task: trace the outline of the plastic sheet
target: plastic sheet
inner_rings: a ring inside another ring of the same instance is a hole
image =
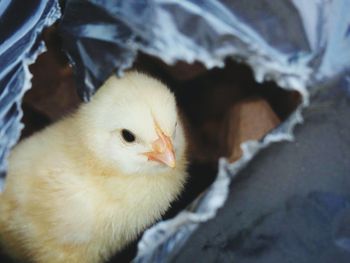
[[[191,236],[178,254],[169,253],[178,263],[196,261],[199,254],[203,262],[277,263],[286,261],[295,263],[304,262],[314,262],[323,263],[334,262],[345,263],[349,262],[350,252],[348,244],[349,230],[349,196],[350,178],[348,174],[350,167],[350,151],[348,135],[350,124],[348,117],[350,113],[349,98],[342,92],[334,93],[340,83],[334,83],[333,88],[318,94],[311,101],[310,106],[303,110],[304,125],[297,125],[293,132],[295,139],[292,143],[286,141],[273,144],[260,152],[237,174],[238,178],[232,182],[228,196],[224,205],[217,213],[215,219],[202,223]]]
[[[156,0],[152,1],[67,1],[66,11],[62,24],[62,30],[66,47],[76,67],[82,97],[87,100],[110,73],[117,70],[120,75],[122,70],[129,67],[135,58],[137,49],[159,57],[168,63],[173,63],[177,60],[192,62],[196,60],[203,62],[207,67],[223,66],[225,57],[232,56],[244,61],[253,67],[257,81],[273,78],[281,87],[299,89],[309,83],[336,75],[348,67],[349,47],[349,20],[346,14],[349,1],[345,0],[331,1],[315,1],[308,3],[301,1],[260,1],[253,4],[240,1],[167,1]],[[75,17],[79,10],[79,21]]]
[[[88,101],[100,84],[115,70],[120,76],[126,68],[130,67],[139,50],[160,58],[169,64],[181,59],[188,62],[200,61],[209,68],[216,66],[224,67],[224,59],[230,57],[250,65],[253,70],[257,81],[274,80],[280,87],[299,91],[302,95],[302,104],[282,125],[259,142],[248,142],[243,145],[244,155],[237,163],[230,164],[224,159],[220,160],[218,177],[212,186],[188,211],[184,211],[173,219],[157,224],[146,232],[139,244],[138,254],[134,262],[165,262],[173,258],[200,223],[214,217],[219,209],[224,203],[230,190],[229,186],[232,179],[262,149],[274,142],[293,139],[293,130],[296,124],[302,122],[301,111],[306,107],[324,90],[333,89],[322,100],[342,89],[350,94],[350,17],[348,13],[350,0],[336,0],[332,1],[320,0],[311,1],[291,0],[287,1],[267,0],[250,2],[234,0],[193,0],[181,1],[167,0],[123,1],[67,0],[61,27],[62,37],[77,76],[79,93],[84,100]],[[29,41],[20,42],[21,38],[16,38],[16,43],[25,47],[12,56],[3,56],[6,45],[0,44],[1,63],[11,57],[18,59],[16,63],[10,62],[0,74],[2,86],[1,98],[10,93],[12,97],[11,102],[1,103],[2,120],[12,123],[13,131],[1,125],[1,132],[7,136],[1,138],[2,161],[10,146],[18,139],[20,113],[19,106],[22,93],[29,85],[29,73],[15,73],[26,68],[26,58],[34,58],[40,48],[35,43],[34,39],[43,26],[51,23],[60,15],[55,1],[43,1],[32,10],[34,15],[20,24],[32,35]],[[339,246],[349,249],[349,235],[343,235],[346,231],[340,227],[337,235],[341,237],[334,242]],[[18,1],[2,1],[0,11],[5,10]],[[10,79],[20,82],[11,86],[11,92],[9,88]],[[41,21],[37,27],[26,21]],[[3,39],[11,39],[11,34],[2,34]],[[45,12],[39,8],[45,4]],[[11,105],[16,105],[10,113]],[[10,30],[13,34],[20,31]]]
[[[2,189],[6,172],[6,159],[10,149],[19,139],[22,126],[20,122],[22,115],[21,102],[25,91],[31,87],[31,75],[28,69],[28,65],[34,62],[37,56],[45,50],[44,44],[37,39],[39,35],[45,27],[49,26],[55,22],[61,15],[59,7],[57,2],[52,0],[32,1],[1,0],[0,5],[0,62],[1,66],[0,75],[0,123],[1,121],[0,130],[0,184]]]

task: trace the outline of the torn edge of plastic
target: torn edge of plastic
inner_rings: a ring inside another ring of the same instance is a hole
[[[309,93],[306,88],[306,82],[300,81],[294,81],[291,86],[293,90],[298,91],[302,97],[302,102],[294,112],[278,127],[269,133],[261,141],[247,141],[241,144],[243,155],[239,160],[230,164],[226,158],[220,158],[217,178],[209,188],[195,201],[197,205],[193,208],[189,208],[181,212],[174,218],[164,221],[158,223],[146,231],[138,244],[138,253],[133,261],[134,263],[155,262],[167,262],[173,258],[185,243],[192,233],[201,223],[209,220],[215,217],[219,209],[224,206],[230,191],[230,184],[237,174],[241,170],[248,164],[259,151],[267,147],[273,143],[285,141],[293,141],[294,137],[293,132],[297,124],[303,123],[302,110],[309,105]]]
[[[251,28],[241,23],[240,19],[235,16],[229,15],[230,11],[225,6],[220,3],[215,3],[215,7],[221,10],[222,14],[227,14],[227,21],[224,21],[215,16],[210,12],[200,9],[199,6],[188,1],[180,2],[174,0],[168,1],[159,0],[158,4],[155,8],[156,16],[161,23],[156,23],[153,29],[155,35],[163,36],[163,42],[156,42],[151,46],[146,46],[141,43],[135,43],[135,48],[153,56],[158,57],[171,66],[180,60],[191,64],[195,61],[199,61],[205,65],[208,70],[217,66],[221,68],[225,66],[224,60],[228,57],[234,57],[238,60],[241,60],[253,69],[256,81],[260,83],[266,80],[273,80],[282,88],[289,90],[296,90],[306,97],[308,96],[301,87],[308,81],[313,73],[309,64],[315,54],[299,53],[292,62],[290,56],[280,52],[269,45],[266,40]],[[209,52],[206,48],[196,44],[187,36],[178,31],[170,15],[161,11],[164,5],[170,4],[173,3],[184,9],[188,9],[194,14],[200,13],[213,28],[220,28],[220,35],[239,36],[240,41],[246,45],[247,49],[242,49],[238,48],[234,45],[225,45]],[[172,43],[184,43],[174,49]],[[163,34],[170,31],[174,34]],[[165,38],[169,35],[170,39]],[[173,48],[165,48],[168,46]]]
[[[40,23],[37,26],[34,33],[34,37],[32,38],[32,42],[27,46],[27,50],[24,52],[24,56],[21,61],[22,66],[24,71],[24,81],[23,86],[20,92],[17,96],[21,102],[26,91],[30,89],[32,85],[31,80],[33,75],[30,73],[29,66],[35,62],[39,55],[43,53],[47,50],[44,41],[40,41],[36,50],[31,52],[31,50],[36,43],[39,34],[42,33],[43,29],[52,25],[61,17],[61,10],[59,5],[57,1],[55,1],[53,6],[47,15],[47,17]],[[18,141],[20,137],[20,133],[24,126],[21,120],[23,116],[23,111],[19,105],[19,114],[15,122],[18,123],[18,129],[16,135],[9,139],[7,151],[5,158],[7,158],[10,150]],[[6,177],[4,178],[0,178],[0,192],[2,192],[5,186],[6,182]],[[7,160],[5,159],[5,168],[7,165]]]

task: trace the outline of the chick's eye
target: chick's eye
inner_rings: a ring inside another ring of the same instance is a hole
[[[122,129],[121,133],[123,138],[126,142],[130,143],[135,141],[135,135],[133,133],[126,129]]]

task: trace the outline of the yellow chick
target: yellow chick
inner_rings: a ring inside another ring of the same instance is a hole
[[[13,256],[25,261],[52,263],[58,262],[73,263],[77,262],[92,263],[105,261],[114,253],[120,250],[129,242],[136,238],[139,233],[158,219],[169,208],[170,204],[182,191],[186,178],[186,143],[183,126],[177,112],[174,96],[163,84],[140,73],[130,72],[120,79],[110,77],[95,95],[90,103],[83,105],[73,114],[64,119],[24,140],[15,147],[9,157],[9,167],[4,191],[0,196],[0,239],[3,248]]]

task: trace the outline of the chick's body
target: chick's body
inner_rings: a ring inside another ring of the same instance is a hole
[[[2,246],[12,255],[35,262],[102,262],[135,238],[138,234],[162,215],[182,190],[186,177],[186,143],[182,126],[177,114],[174,96],[160,83],[139,73],[129,73],[122,79],[110,78],[94,97],[92,102],[82,106],[77,112],[70,116],[21,142],[10,154],[7,182],[0,199],[0,234]],[[173,165],[172,152],[176,161],[175,168],[168,167]],[[168,155],[165,159],[164,148]],[[124,136],[127,130],[129,137]]]

